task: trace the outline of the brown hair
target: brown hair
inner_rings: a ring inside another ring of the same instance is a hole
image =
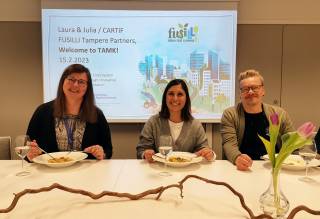
[[[160,117],[168,119],[170,117],[170,113],[168,107],[166,103],[166,96],[169,89],[173,86],[177,85],[181,85],[182,89],[185,91],[186,97],[186,101],[185,105],[182,110],[181,115],[181,119],[184,121],[188,121],[193,119],[193,117],[191,113],[191,102],[188,90],[188,88],[184,80],[178,79],[174,79],[169,82],[166,87],[163,94],[162,99],[161,111],[159,113]]]
[[[238,80],[239,84],[242,80],[252,77],[256,77],[260,78],[262,85],[264,85],[264,79],[259,72],[259,71],[252,69],[248,69],[250,70],[247,70],[243,72],[240,73],[238,77]]]
[[[79,114],[80,120],[87,122],[93,123],[97,121],[97,108],[95,105],[95,101],[94,97],[92,81],[91,76],[89,69],[84,66],[80,64],[72,64],[65,69],[60,79],[57,92],[57,96],[55,100],[54,101],[54,109],[53,113],[54,117],[61,118],[62,118],[65,113],[65,106],[66,106],[65,102],[66,100],[65,95],[63,91],[63,84],[66,78],[70,75],[74,73],[86,73],[88,79],[87,84],[87,88],[86,92],[83,97],[83,101],[82,101]]]

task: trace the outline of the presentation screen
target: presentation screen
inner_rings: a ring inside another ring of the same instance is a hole
[[[187,82],[192,103],[192,115],[204,122],[212,122],[219,121],[224,109],[234,104],[235,65],[236,47],[236,10],[198,11],[115,10],[53,9],[42,9],[44,101],[49,101],[55,98],[60,77],[64,69],[68,66],[75,63],[83,64],[90,70],[92,77],[96,104],[104,113],[109,122],[145,122],[150,116],[159,112],[161,105],[162,95],[166,85],[169,81],[175,78],[183,79]]]

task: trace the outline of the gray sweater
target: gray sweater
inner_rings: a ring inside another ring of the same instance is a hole
[[[227,159],[233,163],[235,163],[235,159],[242,153],[238,150],[242,142],[245,128],[245,118],[243,106],[240,102],[237,106],[231,107],[225,110],[222,117],[221,121],[221,125],[222,145]],[[272,113],[276,112],[282,116],[277,144],[281,146],[281,136],[288,132],[295,131],[291,120],[287,112],[280,107],[274,106],[267,104],[263,104],[263,109],[268,119]]]
[[[159,142],[160,135],[171,135],[170,130],[168,119],[162,119],[158,114],[153,116],[148,120],[144,126],[142,131],[139,137],[139,142],[136,148],[137,156],[138,159],[142,159],[142,155],[145,149],[153,149],[156,153],[158,152]],[[182,151],[189,152],[193,153],[205,147],[209,148],[206,135],[204,129],[202,125],[198,120],[194,119],[188,121],[184,121],[183,126],[181,132],[174,145],[173,148],[174,151]]]

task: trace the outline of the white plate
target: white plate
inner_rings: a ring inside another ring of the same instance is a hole
[[[48,160],[52,159],[49,155],[45,154],[43,154],[39,156],[34,158],[33,161],[35,163],[46,165],[50,167],[52,167],[57,168],[70,166],[77,162],[87,158],[88,155],[86,153],[80,152],[70,152],[72,153],[66,152],[56,152],[54,153],[48,153],[51,155],[55,158],[63,157],[68,157],[74,160],[71,160],[73,161],[58,163],[49,163]]]
[[[180,152],[174,151],[168,155],[168,158],[173,157],[179,157],[191,160],[187,162],[173,162],[167,161],[165,162],[164,156],[159,153],[156,154],[152,156],[153,159],[158,162],[165,163],[169,166],[174,167],[184,167],[194,163],[198,163],[202,161],[202,157],[199,157],[192,153],[186,152]]]
[[[304,170],[306,166],[304,160],[300,157],[302,156],[296,155],[289,155],[284,161],[282,165],[283,170],[284,169],[295,170]],[[320,165],[320,160],[314,159],[309,163],[309,167],[316,167]],[[267,160],[269,160],[269,158],[267,154],[263,156],[262,155],[262,159]]]

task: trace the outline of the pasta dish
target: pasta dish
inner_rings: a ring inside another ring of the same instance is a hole
[[[168,161],[171,162],[179,162],[177,163],[189,162],[192,160],[190,159],[189,159],[181,157],[176,156],[172,156],[168,158]]]

